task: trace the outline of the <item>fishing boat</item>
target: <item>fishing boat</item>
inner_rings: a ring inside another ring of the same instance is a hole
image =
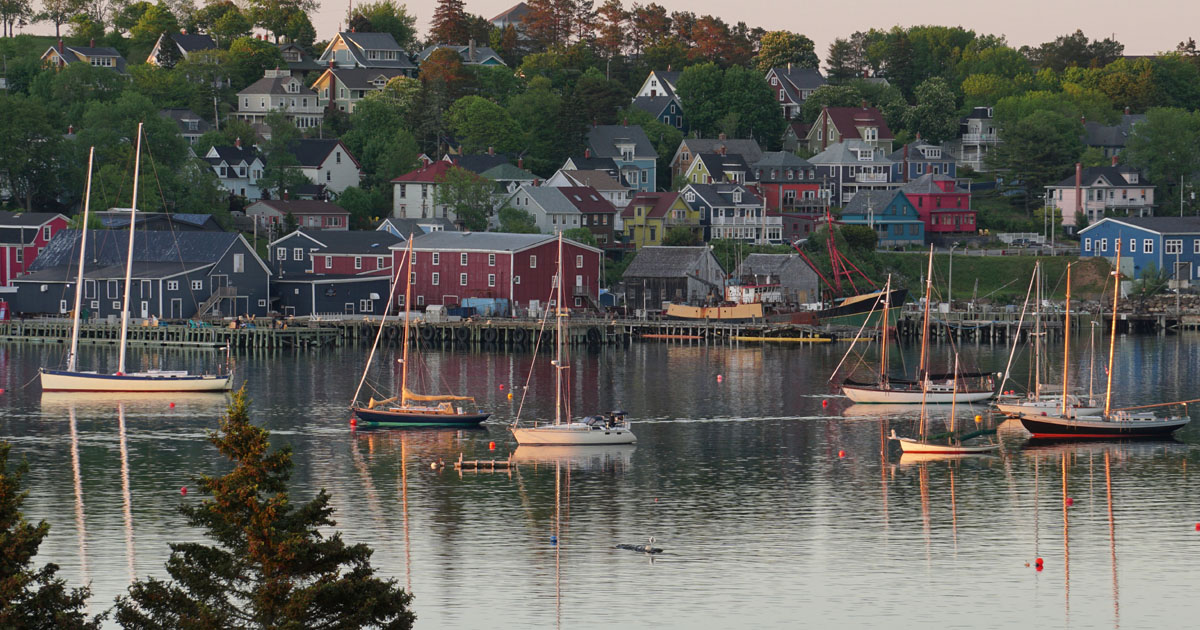
[[[358,402],[383,332],[386,317],[382,317],[363,372],[350,407],[357,420],[355,426],[372,427],[454,426],[463,427],[478,426],[492,414],[477,409],[474,397],[448,394],[421,394],[412,392],[408,387],[410,344],[410,311],[412,283],[412,237],[410,233],[404,258],[397,266],[385,312],[389,311],[402,270],[409,269],[403,274],[406,279],[402,353],[401,387],[399,394],[379,400],[370,397],[365,405]]]
[[[1115,267],[1112,273],[1114,278],[1114,290],[1106,391],[1103,412],[1099,414],[1078,414],[1063,403],[1056,412],[1024,413],[1019,418],[1021,425],[1037,439],[1094,439],[1117,438],[1164,438],[1187,424],[1191,420],[1187,415],[1159,416],[1145,409],[1183,404],[1185,409],[1188,402],[1160,403],[1114,410],[1111,405],[1116,333],[1120,287],[1120,272],[1121,250],[1118,244]]]
[[[135,236],[136,216],[142,135],[142,123],[138,124],[127,259],[125,267],[124,292],[122,304],[118,367],[116,372],[111,374],[78,370],[78,349],[82,295],[86,256],[94,146],[89,153],[88,169],[79,254],[79,265],[75,288],[71,342],[65,370],[42,368],[39,373],[42,392],[124,392],[139,393],[162,392],[219,392],[231,389],[231,374],[192,374],[186,371],[151,370],[140,372],[126,372],[126,356],[131,282]]]
[[[888,362],[888,331],[885,317],[878,318],[880,329],[880,364],[878,380],[873,383],[861,382],[848,378],[844,380],[841,387],[843,394],[856,403],[887,404],[906,404],[972,402],[987,400],[996,394],[992,374],[982,372],[941,374],[929,373],[925,340],[928,335],[930,294],[932,282],[927,277],[927,286],[922,334],[922,350],[917,379],[896,378],[889,375]],[[884,311],[890,310],[891,280],[890,275],[882,293]],[[929,268],[932,272],[932,247],[929,258]],[[853,343],[845,355],[849,356],[854,348]],[[840,363],[831,379],[835,377],[840,369]]]
[[[566,331],[564,321],[570,314],[563,300],[562,235],[560,231],[558,239],[558,264],[554,284],[556,292],[556,298],[553,303],[556,321],[556,357],[552,364],[555,368],[555,415],[553,423],[536,423],[531,426],[519,427],[520,415],[509,428],[520,446],[579,446],[632,444],[637,441],[624,411],[616,410],[606,415],[596,415],[575,421],[571,420],[569,401],[564,405],[563,391],[567,384],[566,372],[569,366],[563,361],[563,339]]]

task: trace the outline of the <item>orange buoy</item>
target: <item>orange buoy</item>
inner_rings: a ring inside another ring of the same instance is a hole
[[[500,390],[504,390],[504,385],[502,384],[500,384],[499,387]]]
[[[974,419],[976,423],[981,423],[982,421],[982,416],[977,414]]]
[[[489,450],[495,450],[496,446],[495,442],[494,441],[490,441],[488,446]]]
[[[839,458],[843,458],[846,456],[846,452],[843,450],[839,450],[838,452],[838,456]]]
[[[717,382],[722,382],[723,380],[723,376],[719,374],[718,374],[716,378]]]
[[[511,392],[507,394],[507,398],[510,400],[514,399],[513,398],[513,394]]]

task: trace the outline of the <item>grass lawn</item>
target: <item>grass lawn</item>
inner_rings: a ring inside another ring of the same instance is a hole
[[[1023,300],[1036,260],[1043,263],[1045,292],[1050,299],[1063,299],[1065,295],[1065,277],[1067,264],[1072,263],[1072,297],[1076,299],[1099,299],[1109,278],[1110,264],[1100,256],[1083,259],[1063,256],[1057,257],[1017,256],[983,257],[958,254],[953,257],[953,294],[956,299],[970,299],[978,278],[978,297],[1002,303],[1018,303]],[[923,293],[921,281],[926,269],[927,256],[917,254],[880,252],[876,254],[881,268],[894,274],[894,282],[902,284],[915,294]],[[934,294],[941,299],[945,297],[950,260],[949,254],[934,254]]]

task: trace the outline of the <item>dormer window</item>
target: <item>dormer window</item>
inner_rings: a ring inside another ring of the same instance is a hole
[[[740,190],[735,190],[733,193],[733,199],[734,203],[741,203],[742,199],[742,194]]]
[[[867,127],[863,129],[862,134],[864,140],[869,142],[878,140],[878,129],[874,127]]]
[[[691,203],[695,202],[695,196],[694,192],[690,191],[688,191],[685,196],[687,203]]]
[[[927,159],[937,159],[941,157],[942,152],[940,147],[925,147],[923,153]]]
[[[858,161],[873,161],[874,151],[872,150],[862,150],[858,151]]]

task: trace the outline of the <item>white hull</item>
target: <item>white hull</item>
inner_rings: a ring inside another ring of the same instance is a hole
[[[635,444],[636,438],[628,424],[615,427],[600,427],[579,422],[555,425],[545,425],[521,428],[515,427],[511,429],[514,436],[520,446],[578,446]]]
[[[1062,403],[1061,398],[1044,398],[1040,400],[1024,400],[1017,402],[995,403],[995,407],[1004,414],[1015,417],[1026,415],[1040,415],[1044,413],[1058,415],[1062,412]],[[1087,405],[1079,401],[1073,401],[1068,397],[1067,413],[1072,416],[1084,416],[1100,414],[1104,407],[1097,405]]]
[[[931,390],[924,394],[919,390],[904,390],[884,389],[843,385],[841,390],[850,400],[856,403],[921,404],[923,401],[930,404],[953,403],[968,403],[986,400],[994,395],[993,391],[973,392],[969,391]]]
[[[995,444],[976,446],[937,444],[923,442],[909,438],[893,437],[899,443],[903,453],[930,454],[976,454],[994,452],[1000,448],[1000,444]]]
[[[121,375],[43,370],[40,375],[42,391],[47,392],[125,392],[142,393],[165,392],[215,392],[231,390],[231,376],[201,375],[192,375],[185,372],[150,372]]]

